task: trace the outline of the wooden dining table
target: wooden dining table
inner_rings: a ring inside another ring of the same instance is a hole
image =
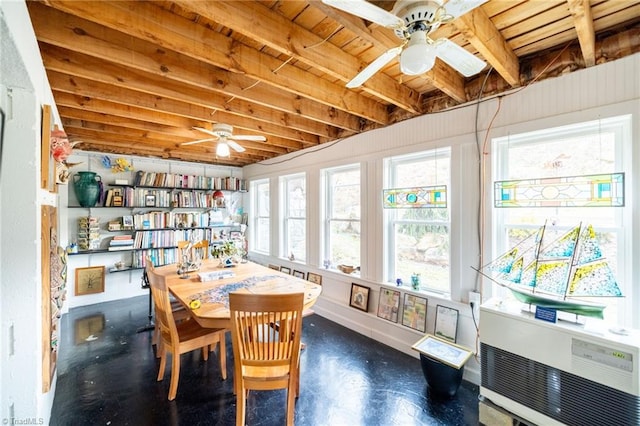
[[[164,280],[171,294],[189,310],[192,316],[202,327],[215,328],[230,328],[231,324],[228,302],[228,296],[230,292],[240,292],[260,294],[275,294],[304,293],[304,309],[309,309],[317,300],[321,293],[322,286],[253,262],[240,263],[232,267],[220,268],[218,259],[206,259],[202,264],[198,271],[190,272],[188,278],[182,278],[177,272],[176,264],[154,268],[154,272],[160,279]],[[194,309],[192,305],[193,300],[198,300],[200,306]]]

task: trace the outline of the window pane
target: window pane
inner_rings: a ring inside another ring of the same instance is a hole
[[[448,227],[438,225],[404,224],[399,223],[394,228],[395,251],[395,267],[396,275],[408,284],[411,274],[420,273],[422,278],[421,282],[423,287],[434,289],[444,292],[449,292],[449,250],[450,244]]]
[[[360,222],[354,221],[341,221],[337,220],[331,222],[330,258],[334,266],[341,264],[353,266],[360,266]]]
[[[254,240],[255,244],[254,250],[267,253],[269,252],[270,235],[269,224],[269,219],[259,218],[256,223],[256,228]]]
[[[305,246],[305,234],[306,220],[290,219],[287,222],[288,248],[288,255],[293,254],[296,260],[305,260],[306,255]]]
[[[334,219],[360,219],[360,169],[342,172],[334,172],[330,174],[330,182],[331,212],[330,217]]]

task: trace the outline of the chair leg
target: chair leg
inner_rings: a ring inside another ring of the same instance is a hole
[[[220,337],[220,341],[218,346],[219,354],[218,353],[219,358],[222,380],[226,380],[227,376],[226,355],[226,344],[225,339],[226,333],[222,333]]]
[[[286,408],[287,412],[286,421],[287,426],[294,426],[294,412],[296,393],[297,393],[296,389],[297,385],[295,377],[290,377],[290,381],[287,390],[287,403]]]
[[[204,361],[208,361],[209,351],[209,345],[207,345],[202,347],[202,353]]]
[[[176,396],[180,371],[180,354],[174,353],[172,356],[172,364],[171,379],[169,391],[168,400],[174,400]]]
[[[159,355],[160,359],[159,371],[158,372],[157,381],[162,381],[165,373],[166,363],[166,358],[167,354],[166,351],[162,345],[159,345],[158,350]]]
[[[244,426],[245,424],[246,398],[246,393],[244,387],[241,382],[241,380],[237,380],[238,386],[237,392],[236,415],[236,426]]]

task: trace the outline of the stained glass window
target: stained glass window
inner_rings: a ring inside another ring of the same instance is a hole
[[[446,185],[439,185],[437,186],[430,186],[413,188],[391,189],[387,189],[383,190],[383,207],[392,209],[405,208],[447,208],[447,189]]]
[[[494,204],[496,208],[508,207],[624,207],[624,173],[613,173],[611,174],[604,174],[547,178],[503,181],[494,182]]]

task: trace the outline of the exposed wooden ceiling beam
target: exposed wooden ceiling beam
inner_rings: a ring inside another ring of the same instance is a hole
[[[567,0],[570,12],[573,17],[577,34],[585,64],[588,67],[595,65],[595,32],[590,4],[590,0]]]
[[[517,57],[504,38],[480,6],[453,21],[456,27],[461,31],[464,36],[482,55],[493,68],[512,86],[519,86],[519,62]]]
[[[346,53],[338,47],[276,13],[263,5],[251,1],[222,3],[214,2],[198,2],[178,0],[174,2],[206,18],[239,32],[292,58],[300,61],[346,83],[359,71],[361,64],[358,59]],[[419,95],[384,74],[378,73],[370,79],[367,86],[371,93],[384,100],[413,113],[419,113]]]
[[[57,0],[47,0],[47,4],[58,9],[142,39],[153,42],[165,48],[180,52],[195,59],[235,72],[241,73],[295,94],[313,99],[319,102],[356,115],[380,124],[388,124],[388,113],[383,105],[346,88],[323,79],[309,79],[309,74],[302,69],[289,65],[283,66],[282,60],[260,52],[212,30],[194,23],[162,9],[151,3],[126,1],[108,2]]]
[[[89,21],[56,10],[36,2],[30,2],[28,7],[31,11],[37,38],[42,42],[106,60],[121,65],[160,76],[195,87],[208,90],[208,100],[212,108],[269,121],[292,128],[330,138],[339,137],[335,127],[356,132],[361,130],[360,119],[350,114],[335,110],[329,111],[325,106],[263,84],[251,87],[256,81],[242,75],[234,74],[169,50],[160,50],[152,43],[132,37]],[[54,21],[57,25],[48,25]]]

